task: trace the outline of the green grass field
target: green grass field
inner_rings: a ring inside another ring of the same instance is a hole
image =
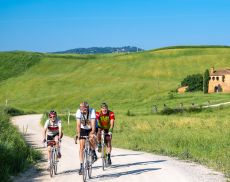
[[[87,100],[91,106],[97,109],[101,102],[107,102],[116,115],[116,123],[114,133],[114,146],[136,150],[141,150],[168,155],[174,156],[199,162],[218,170],[223,171],[229,178],[230,174],[230,149],[230,123],[228,119],[230,112],[229,108],[207,110],[199,113],[187,113],[167,116],[151,113],[153,105],[157,105],[159,110],[162,110],[164,104],[171,108],[179,107],[182,102],[184,107],[190,107],[193,102],[196,106],[226,102],[230,101],[230,94],[204,94],[200,92],[180,94],[173,92],[187,75],[201,73],[213,66],[217,69],[224,68],[229,68],[230,52],[230,48],[226,47],[175,47],[171,48],[128,54],[84,55],[75,55],[39,54],[39,61],[14,76],[15,70],[12,70],[10,76],[0,80],[0,102],[3,106],[7,100],[9,106],[21,109],[27,112],[33,111],[41,113],[54,109],[61,113],[66,113],[69,109],[73,114],[82,100]],[[75,122],[71,122],[71,126],[65,125],[64,128],[65,132],[72,136],[75,134]],[[9,69],[9,67],[4,66],[5,62],[1,61],[0,68]],[[0,53],[0,59],[3,61],[6,53]],[[127,116],[127,111],[135,115],[136,116]],[[27,53],[35,56],[38,53]],[[14,59],[7,59],[6,63],[13,60]],[[15,65],[20,64],[16,60]],[[64,117],[63,122],[67,122]]]

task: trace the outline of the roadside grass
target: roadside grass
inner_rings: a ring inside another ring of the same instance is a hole
[[[203,164],[220,171],[224,172],[227,177],[230,178],[230,124],[229,120],[230,108],[228,107],[225,108],[221,107],[220,108],[210,109],[198,113],[173,115],[167,116],[157,115],[145,115],[132,117],[123,115],[122,118],[117,121],[114,132],[113,140],[114,146],[128,149],[145,151],[176,157],[180,159],[191,160]]]
[[[4,108],[0,108],[0,162],[0,177],[1,181],[10,181],[10,176],[15,175],[18,173],[23,171],[31,165],[41,158],[41,153],[35,150],[31,147],[27,145],[22,135],[18,132],[17,128],[10,123],[10,116],[5,113]]]

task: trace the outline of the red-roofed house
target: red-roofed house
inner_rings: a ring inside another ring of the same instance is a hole
[[[208,93],[221,92],[230,93],[230,69],[213,70],[215,69],[213,68],[211,68],[210,71],[210,75],[209,84]]]

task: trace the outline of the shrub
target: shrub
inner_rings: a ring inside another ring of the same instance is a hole
[[[129,109],[126,114],[128,116],[135,116],[134,112],[133,114]]]
[[[191,92],[198,91],[202,91],[203,89],[203,78],[201,74],[196,74],[192,75],[189,75],[185,78],[184,79],[181,83],[181,86],[188,86],[188,89],[187,87],[186,91]]]
[[[11,107],[6,107],[4,110],[5,113],[10,115],[13,116],[21,115],[25,114],[24,111]]]
[[[180,108],[173,108],[175,109],[167,107],[163,109],[160,113],[160,114],[165,115],[175,114],[182,113],[184,110]]]

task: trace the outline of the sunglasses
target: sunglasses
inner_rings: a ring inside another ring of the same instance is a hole
[[[56,118],[56,116],[51,116],[48,118]]]

